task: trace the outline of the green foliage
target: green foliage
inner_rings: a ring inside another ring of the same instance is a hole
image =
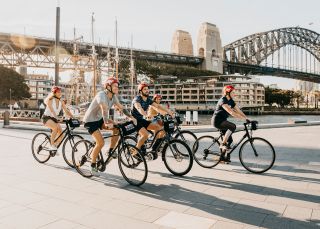
[[[218,73],[213,71],[203,70],[198,69],[193,67],[181,66],[176,66],[169,64],[159,63],[155,64],[151,64],[148,62],[144,60],[136,60],[135,65],[136,73],[139,74],[144,74],[154,79],[161,75],[168,75],[175,76],[183,78],[185,77],[186,78],[200,76],[207,76],[218,75]],[[129,67],[130,69],[130,62],[127,60],[122,60],[119,65],[120,72],[126,75],[130,72]]]
[[[29,92],[29,88],[26,84],[23,76],[18,73],[12,69],[6,68],[0,65],[0,101],[9,100],[10,98],[10,88],[11,90],[11,99],[14,100],[18,100],[31,97],[31,95]]]
[[[293,100],[296,99],[299,101],[301,98],[301,93],[290,90],[273,89],[268,87],[266,87],[265,90],[265,102],[271,106],[274,103],[283,108],[286,106],[291,105],[293,104]]]

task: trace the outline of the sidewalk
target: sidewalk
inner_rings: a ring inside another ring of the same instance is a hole
[[[236,154],[232,155],[232,162],[229,166],[221,164],[213,169],[204,169],[195,163],[190,173],[183,177],[171,176],[160,159],[148,163],[149,173],[146,183],[140,189],[127,184],[122,177],[116,161],[112,161],[100,178],[85,179],[65,164],[61,156],[52,158],[45,164],[39,164],[33,159],[30,148],[31,140],[36,131],[0,128],[1,159],[0,164],[0,229],[21,228],[26,229],[30,228],[53,229],[74,228],[78,229],[97,228],[151,229],[180,228],[210,229],[225,228],[320,228],[320,144],[319,140],[320,126],[300,127],[257,130],[254,134],[265,138],[271,142],[275,148],[277,156],[274,168],[265,174],[259,175],[248,173],[240,164]],[[240,135],[235,135],[235,139],[239,139]]]

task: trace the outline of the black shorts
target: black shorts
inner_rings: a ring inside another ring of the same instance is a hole
[[[47,124],[45,123],[49,120],[52,120],[53,122],[58,123],[58,120],[56,118],[49,116],[47,116],[43,115],[42,118],[43,124]]]
[[[101,129],[102,129],[102,127],[104,123],[103,119],[98,120],[100,121],[89,122],[85,123],[84,126],[88,131],[91,136],[96,130]]]
[[[152,122],[144,119],[137,119],[137,131],[140,131],[141,128],[143,128],[147,129],[148,127]]]

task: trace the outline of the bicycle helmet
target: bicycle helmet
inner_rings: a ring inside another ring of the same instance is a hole
[[[146,83],[144,82],[143,82],[139,84],[138,89],[139,92],[143,90],[143,88],[150,86]]]
[[[57,86],[53,86],[51,89],[51,92],[55,94],[56,92],[61,91],[61,88]]]
[[[230,93],[234,90],[236,89],[231,85],[227,85],[224,87],[224,91],[227,93]]]
[[[162,99],[162,96],[159,94],[155,94],[153,97],[153,101],[154,101],[158,98]]]
[[[109,79],[108,77],[104,83],[104,88],[106,89],[113,94],[114,94],[112,90],[112,87],[111,86],[114,84],[118,84],[119,86],[119,80],[113,77],[109,77]],[[110,91],[107,87],[108,86],[110,86],[111,89]]]

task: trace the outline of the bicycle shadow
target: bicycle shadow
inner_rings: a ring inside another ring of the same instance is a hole
[[[177,204],[191,207],[184,211],[184,213],[198,216],[227,221],[255,226],[260,226],[268,228],[316,228],[316,223],[319,221],[302,221],[281,216],[281,212],[274,211],[253,206],[234,202],[201,192],[189,189],[176,184],[162,185],[147,184],[141,187],[125,186],[123,189],[139,194],[144,197],[147,197],[152,199],[156,199],[167,202],[169,204]],[[145,200],[144,204],[148,204],[148,200]]]
[[[130,200],[140,204],[143,202],[148,205],[153,203],[154,199],[166,202],[168,204],[177,204],[190,207],[183,213],[210,218],[257,226],[262,226],[268,228],[316,228],[316,224],[320,221],[303,221],[282,217],[280,212],[275,211],[239,203],[220,198],[216,195],[212,195],[183,187],[177,184],[171,184],[167,185],[163,184],[158,185],[149,183],[146,183],[140,187],[131,186],[119,175],[108,173],[103,173],[98,177],[94,177],[90,179],[110,187],[118,188],[139,194],[141,198]],[[169,174],[150,171],[150,173],[156,173],[161,175],[162,177],[175,180],[188,181],[200,184],[204,184],[219,187],[242,190],[261,194],[260,191],[263,187],[245,183],[233,182],[195,176],[196,177],[175,177]],[[77,173],[74,169],[58,165],[46,164],[49,166],[70,171]]]

